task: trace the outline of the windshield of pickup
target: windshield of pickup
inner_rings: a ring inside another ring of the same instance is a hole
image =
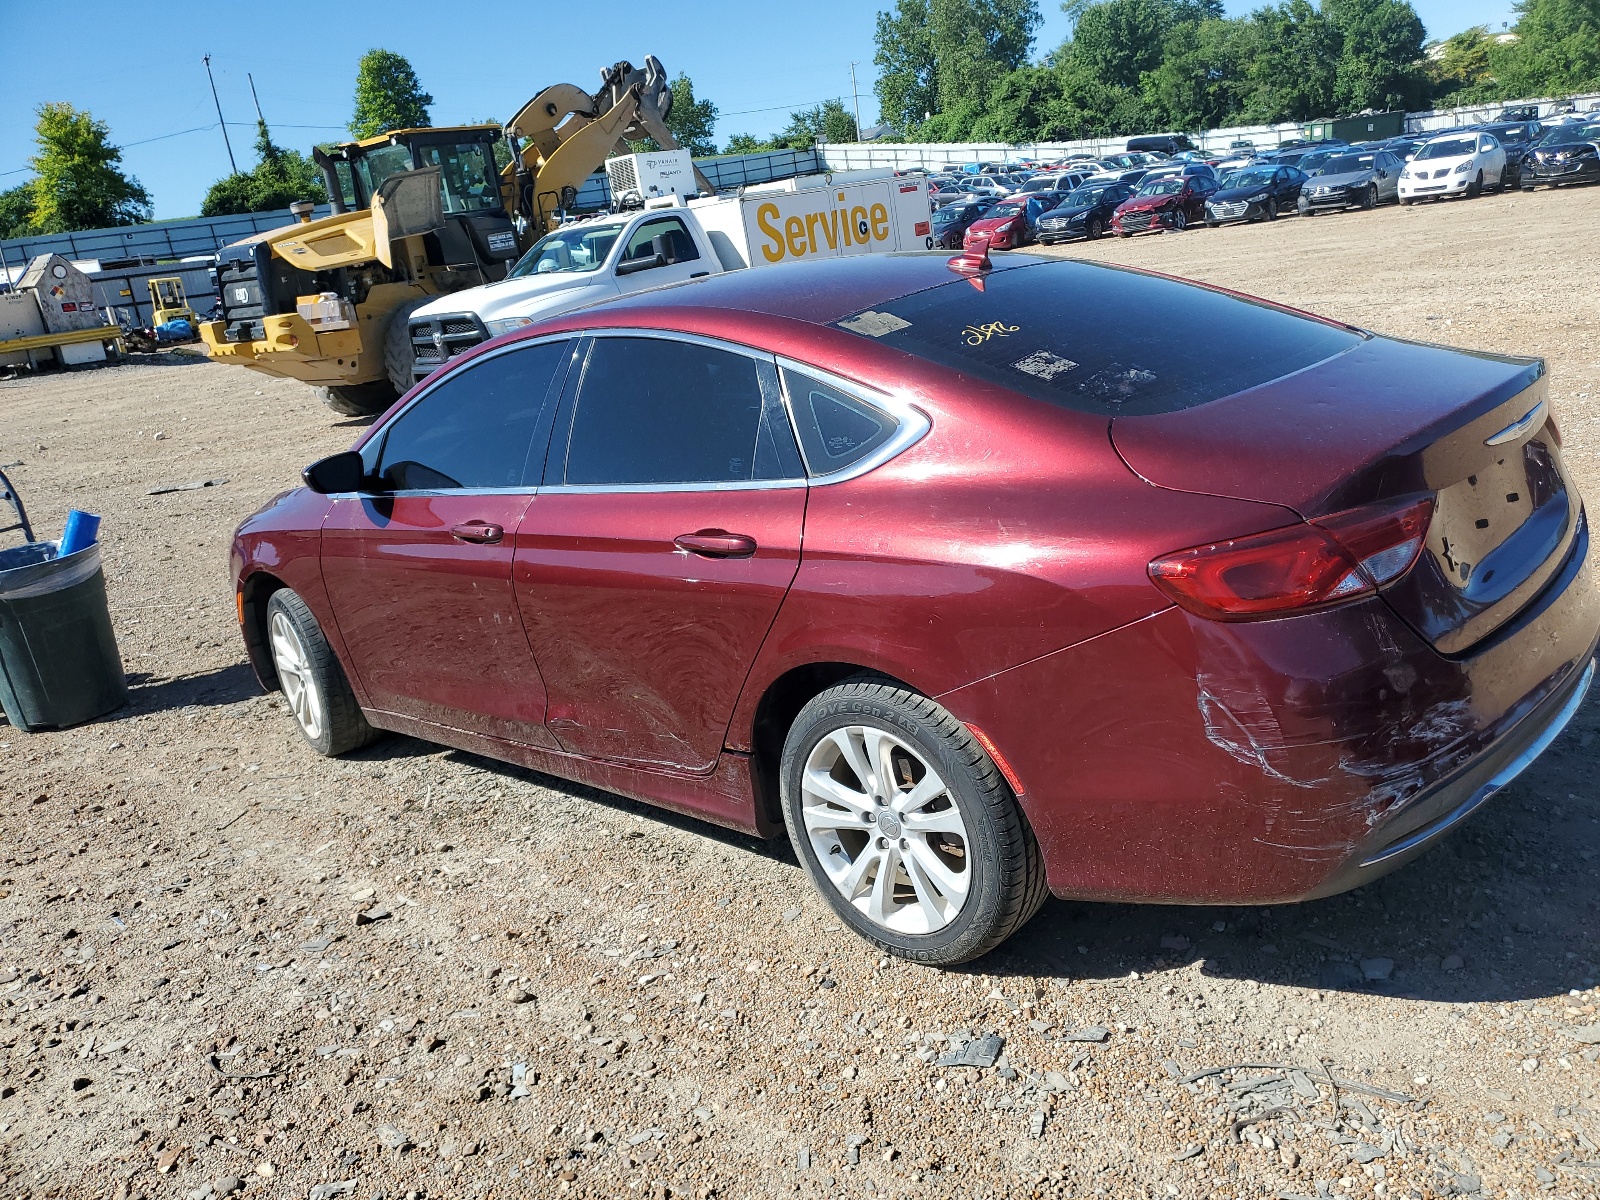
[[[584,273],[596,271],[605,261],[623,226],[614,224],[601,226],[581,225],[567,226],[548,234],[533,246],[516,264],[508,274],[508,279],[555,273]]]

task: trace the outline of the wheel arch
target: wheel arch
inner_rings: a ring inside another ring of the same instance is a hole
[[[786,737],[800,711],[811,699],[846,679],[865,675],[921,695],[927,694],[914,685],[876,668],[849,661],[819,661],[792,666],[769,683],[756,703],[750,731],[751,776],[758,819],[782,832],[784,825],[780,797],[779,766]]]
[[[267,605],[274,593],[288,586],[285,581],[266,570],[256,570],[245,576],[238,586],[238,615],[241,631],[252,668],[259,682],[268,691],[279,690],[279,682],[268,646],[267,631]]]

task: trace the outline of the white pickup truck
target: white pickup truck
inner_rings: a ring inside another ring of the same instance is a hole
[[[487,339],[600,300],[722,273],[807,259],[900,250],[933,249],[928,188],[921,179],[896,179],[887,170],[806,177],[747,188],[740,195],[681,201],[676,195],[649,202],[647,208],[570,223],[541,238],[515,265],[504,280],[442,296],[413,312],[410,321],[414,379],[422,379],[457,355]]]

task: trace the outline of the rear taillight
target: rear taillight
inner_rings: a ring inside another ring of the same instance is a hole
[[[1333,606],[1370,595],[1401,578],[1415,563],[1424,544],[1433,507],[1432,496],[1349,510],[1303,524],[1180,551],[1154,560],[1148,567],[1150,578],[1186,610],[1211,619],[1236,621],[1277,617]]]

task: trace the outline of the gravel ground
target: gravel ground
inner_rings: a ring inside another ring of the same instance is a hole
[[[963,971],[939,972],[880,958],[836,924],[783,845],[767,845],[539,775],[398,737],[337,762],[316,757],[249,675],[233,621],[225,552],[237,520],[355,435],[299,386],[172,354],[152,361],[0,384],[0,457],[48,531],[74,506],[102,512],[111,601],[135,701],[111,719],[65,733],[0,736],[0,1197],[412,1196],[1286,1197],[1594,1196],[1600,1188],[1596,991],[1597,700],[1539,763],[1464,832],[1403,871],[1354,894],[1293,908],[1201,909],[1052,903],[1006,948]],[[1115,241],[1063,251],[1188,274],[1408,337],[1547,356],[1570,461],[1589,495],[1600,495],[1600,189]],[[149,497],[154,487],[207,479],[216,487]]]

